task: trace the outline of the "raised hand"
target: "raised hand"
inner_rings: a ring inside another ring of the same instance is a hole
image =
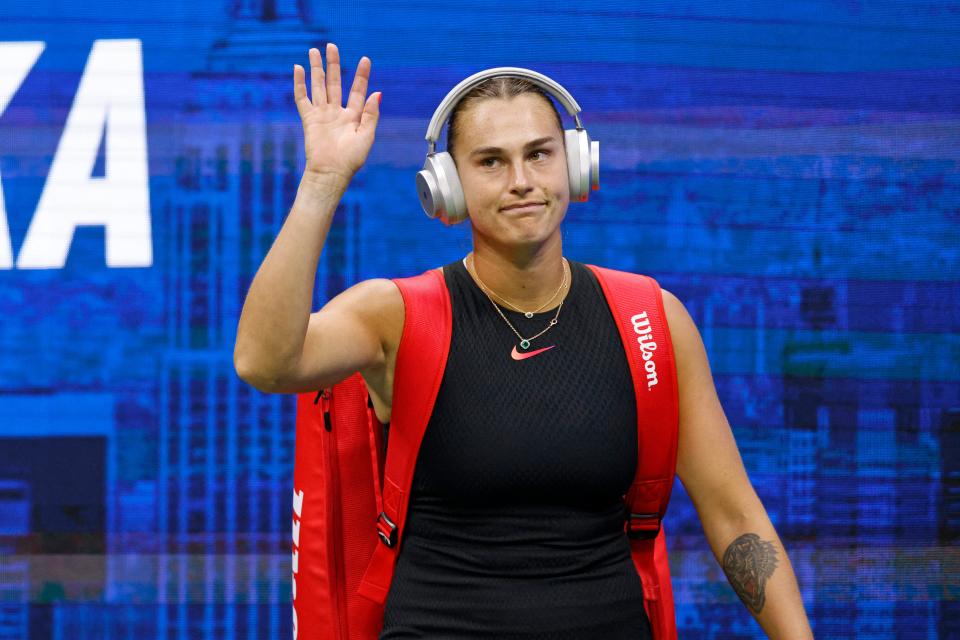
[[[371,64],[369,57],[363,56],[358,63],[346,106],[342,105],[339,51],[334,43],[327,43],[327,69],[325,74],[320,50],[313,48],[309,50],[311,73],[311,97],[307,96],[304,67],[294,64],[294,98],[304,129],[306,163],[305,174],[339,177],[349,181],[364,163],[372,145],[379,116],[380,91],[366,96]]]

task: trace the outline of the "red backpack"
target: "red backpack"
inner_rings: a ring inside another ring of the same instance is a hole
[[[330,388],[298,395],[294,475],[292,583],[294,640],[376,640],[382,628],[384,607],[402,537],[417,455],[443,375],[452,335],[451,303],[442,272],[431,270],[417,276],[394,279],[405,301],[405,322],[396,362],[391,420],[385,429],[376,416],[363,379],[358,372]],[[588,265],[596,275],[620,331],[635,388],[638,422],[638,462],[635,478],[625,498],[630,516],[624,520],[633,562],[642,581],[645,607],[656,640],[677,639],[671,583],[662,521],[674,481],[677,448],[678,402],[675,362],[658,282],[648,276]]]

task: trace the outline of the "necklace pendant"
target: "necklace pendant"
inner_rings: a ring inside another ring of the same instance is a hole
[[[529,348],[530,344],[529,340],[525,339],[521,340],[520,345],[522,349],[526,349]]]
[[[526,318],[532,318],[533,316],[533,312],[529,312],[529,311],[524,314]]]

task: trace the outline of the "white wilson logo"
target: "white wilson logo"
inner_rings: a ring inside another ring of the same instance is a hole
[[[631,321],[635,332],[638,334],[637,341],[640,346],[644,363],[644,368],[647,373],[647,387],[648,391],[659,382],[656,369],[656,364],[653,359],[653,355],[657,348],[657,345],[653,338],[650,322],[645,311],[631,317]]]
[[[293,640],[297,639],[298,623],[296,605],[297,590],[298,558],[300,530],[300,523],[304,499],[304,494],[302,490],[298,491],[294,490],[293,499],[293,512],[292,535],[293,544],[292,559],[292,575],[293,625]]]

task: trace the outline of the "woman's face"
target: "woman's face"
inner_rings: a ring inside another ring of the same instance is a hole
[[[459,114],[455,158],[469,216],[475,232],[494,243],[506,246],[542,244],[557,231],[569,204],[569,183],[563,136],[551,107],[537,94],[525,93],[508,99],[490,98],[475,102]],[[535,202],[533,207],[510,209],[512,204]]]

